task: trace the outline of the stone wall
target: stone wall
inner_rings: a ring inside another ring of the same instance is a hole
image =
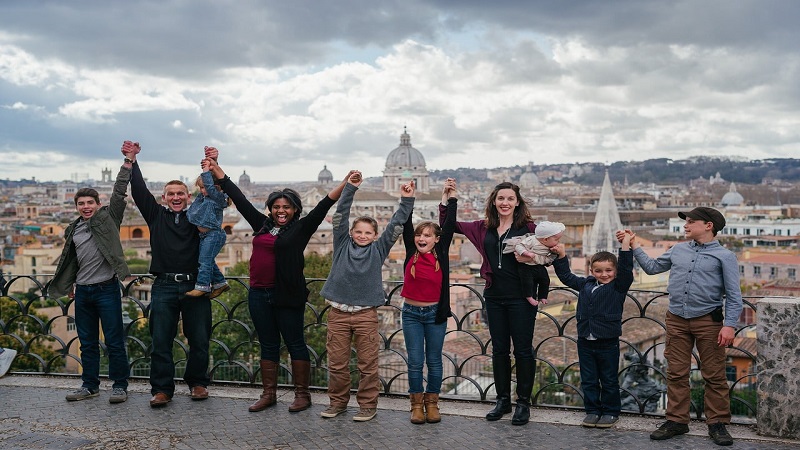
[[[800,298],[764,298],[757,303],[757,357],[758,379],[757,383],[758,403],[757,421],[759,434],[800,440],[800,363]]]

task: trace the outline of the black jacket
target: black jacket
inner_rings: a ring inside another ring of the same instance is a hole
[[[569,262],[567,257],[556,259],[553,264],[556,273],[561,282],[567,286],[578,291],[578,303],[576,315],[578,336],[582,338],[588,337],[590,333],[598,339],[616,338],[622,335],[622,325],[623,305],[628,291],[633,281],[633,252],[620,250],[617,269],[617,277],[611,282],[600,286],[592,292],[597,282],[595,277],[591,276],[585,277],[576,276],[570,271]]]
[[[309,292],[303,271],[305,262],[304,257],[304,250],[312,236],[326,216],[329,209],[335,204],[335,201],[326,195],[305,217],[295,220],[283,228],[277,236],[275,244],[276,266],[276,293],[275,306],[303,308],[308,299]],[[231,199],[239,211],[256,233],[260,231],[268,217],[257,209],[252,204],[230,178],[226,176],[220,183],[221,188]],[[259,262],[250,260],[251,266]]]
[[[137,207],[148,225],[150,232],[151,257],[150,272],[154,274],[165,273],[194,273],[198,272],[199,245],[200,241],[197,227],[189,222],[186,215],[186,210],[176,213],[158,202],[150,192],[147,187],[137,161],[133,165],[131,180],[131,193]]]

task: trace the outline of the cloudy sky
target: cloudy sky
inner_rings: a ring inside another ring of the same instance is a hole
[[[736,155],[752,158],[800,156],[800,1],[692,0],[680,1],[340,0],[160,0],[113,2],[105,0],[2,0],[0,12],[0,178],[70,179],[75,174],[98,178],[102,166],[118,167],[122,140],[141,141],[140,166],[147,177],[157,180],[196,175],[204,144],[221,148],[221,165],[233,176],[246,170],[255,181],[312,180],[325,163],[338,179],[349,168],[361,169],[367,176],[380,176],[388,153],[398,145],[404,125],[431,169],[466,167],[485,168],[527,163],[607,162],[665,157],[681,159],[695,155]]]

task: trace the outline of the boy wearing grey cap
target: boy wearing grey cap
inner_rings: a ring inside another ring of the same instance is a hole
[[[640,247],[639,242],[633,241],[634,256],[646,274],[655,274],[670,271],[668,286],[669,310],[666,315],[667,344],[664,353],[668,362],[666,422],[649,436],[654,440],[664,440],[689,432],[690,412],[690,375],[692,351],[696,345],[702,363],[700,367],[705,382],[704,399],[706,420],[711,438],[717,445],[731,445],[733,441],[725,426],[731,420],[729,390],[725,372],[726,347],[732,344],[736,325],[742,310],[742,298],[740,289],[738,263],[735,255],[720,245],[715,236],[725,225],[725,218],[719,211],[708,207],[699,207],[687,212],[678,212],[679,217],[686,220],[684,227],[685,237],[690,241],[677,244],[656,259],[650,258]],[[625,232],[617,232],[617,237],[620,241]]]
[[[540,303],[547,304],[550,280],[546,272],[534,271],[533,266],[537,265],[550,266],[558,255],[550,249],[558,245],[565,229],[565,224],[557,222],[541,221],[536,226],[535,232],[519,236],[512,237],[504,241],[503,253],[515,253],[521,256],[532,258],[530,262],[520,263],[518,270],[520,275],[523,291],[526,295],[526,299],[531,305],[536,306]],[[536,275],[541,272],[543,276]]]

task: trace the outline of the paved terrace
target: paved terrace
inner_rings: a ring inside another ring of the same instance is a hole
[[[131,380],[128,402],[116,405],[109,404],[110,386],[104,379],[100,397],[78,402],[67,402],[63,397],[81,383],[77,378],[10,374],[0,380],[0,449],[353,449],[471,449],[539,448],[548,449],[648,449],[717,449],[706,434],[705,423],[698,421],[691,423],[691,433],[666,441],[651,441],[647,435],[664,419],[635,415],[623,415],[615,428],[603,430],[582,428],[579,424],[583,417],[582,412],[553,409],[532,408],[532,421],[526,426],[511,426],[510,417],[497,422],[488,422],[482,417],[490,407],[488,403],[442,400],[443,421],[438,424],[413,425],[409,422],[408,399],[381,395],[378,416],[370,422],[356,423],[350,418],[358,411],[353,398],[349,413],[332,419],[323,419],[318,415],[329,403],[324,391],[312,394],[313,407],[309,410],[293,414],[286,411],[294,395],[287,389],[279,389],[279,405],[262,412],[249,414],[246,407],[260,394],[260,388],[210,385],[211,398],[205,401],[192,401],[182,383],[172,402],[163,409],[149,408],[149,384],[140,380]],[[762,437],[756,434],[754,425],[733,425],[728,428],[735,439],[732,449],[799,449],[800,442]]]

